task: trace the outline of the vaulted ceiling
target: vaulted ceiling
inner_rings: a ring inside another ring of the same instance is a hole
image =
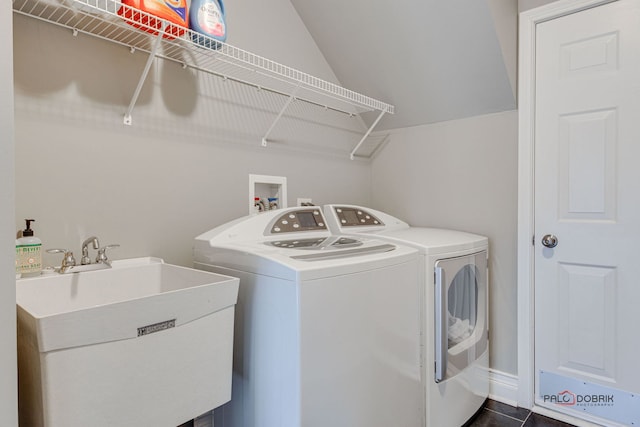
[[[515,53],[517,0],[398,0],[390,1],[368,0],[290,0],[343,86],[394,105],[397,113],[383,117],[377,129],[391,129],[431,123],[515,109]],[[365,120],[371,123],[376,116],[366,116]]]

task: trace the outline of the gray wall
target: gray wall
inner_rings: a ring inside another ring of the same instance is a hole
[[[514,0],[487,0],[492,17],[497,37],[501,48],[503,63],[506,68],[514,99],[516,99],[517,85],[517,48],[518,41],[517,37],[518,25],[518,2]]]
[[[0,55],[3,59],[0,63],[0,243],[0,313],[0,426],[17,427],[16,345],[15,278],[15,267],[13,260],[15,256],[14,242],[14,160],[13,107],[12,15],[11,2],[1,2],[0,7]]]
[[[521,12],[548,4],[556,1],[558,0],[518,0],[518,8],[519,12]]]
[[[285,120],[278,125],[272,145],[262,149],[259,141],[274,117],[261,113],[271,101],[252,109],[237,104],[246,98],[254,102],[258,92],[163,61],[155,62],[133,114],[133,126],[124,126],[121,120],[146,59],[144,54],[81,35],[73,37],[70,31],[16,16],[15,41],[16,139],[16,227],[22,227],[22,218],[36,218],[35,229],[45,248],[64,247],[78,252],[81,240],[95,233],[103,244],[118,243],[121,247],[112,251],[113,259],[151,255],[164,258],[168,262],[190,266],[193,237],[224,222],[248,213],[248,174],[287,176],[290,206],[299,197],[312,197],[315,203],[327,203],[337,199],[367,204],[370,200],[370,166],[365,162],[348,160],[348,152],[361,136],[352,130],[365,127],[347,116],[329,117],[329,126],[316,125],[324,117],[301,109],[302,120]],[[261,2],[238,0],[228,5],[229,43],[333,82],[335,77],[288,0]],[[48,264],[59,263],[59,256],[45,256]],[[345,131],[331,134],[338,128]]]
[[[490,294],[491,366],[494,370],[517,375],[517,329],[516,246],[517,196],[517,112],[501,113],[392,131],[385,148],[372,163],[372,181],[373,185],[372,206],[395,215],[414,225],[457,229],[488,236],[490,244]]]

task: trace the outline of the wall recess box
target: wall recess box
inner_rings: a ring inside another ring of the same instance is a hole
[[[277,176],[259,175],[249,174],[249,213],[252,214],[256,213],[254,202],[256,197],[261,198],[265,204],[268,204],[268,198],[275,197],[278,199],[278,208],[284,208],[288,207],[287,200],[287,181],[286,177]]]

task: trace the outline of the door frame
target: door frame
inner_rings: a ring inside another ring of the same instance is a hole
[[[534,262],[534,248],[532,241],[535,232],[534,227],[534,189],[535,177],[534,172],[535,88],[535,76],[536,28],[537,24],[618,0],[558,0],[546,5],[523,12],[519,15],[518,94],[518,116],[519,124],[518,147],[518,219],[517,242],[517,285],[518,297],[517,301],[518,317],[517,323],[518,343],[518,406],[531,409],[535,412],[551,414],[555,418],[576,422],[576,420],[535,405],[535,391],[534,340],[535,332],[534,305],[535,301]],[[584,421],[577,424],[583,425]]]
[[[0,242],[0,312],[0,425],[10,427],[18,427],[16,325],[15,268],[15,250],[11,242],[15,239],[15,213],[14,132],[14,93],[13,70],[13,8],[9,2],[3,2],[0,6],[0,53],[4,59],[0,67]]]

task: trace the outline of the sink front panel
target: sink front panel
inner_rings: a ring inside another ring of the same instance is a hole
[[[229,307],[186,324],[137,338],[89,345],[42,353],[26,341],[19,342],[19,402],[21,427],[102,427],[177,426],[225,403],[231,399],[231,387],[234,307]]]

